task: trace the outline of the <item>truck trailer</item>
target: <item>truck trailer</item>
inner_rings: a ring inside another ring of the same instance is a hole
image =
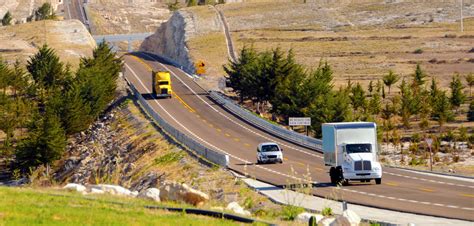
[[[152,85],[153,95],[156,97],[160,97],[171,98],[172,94],[171,81],[171,77],[169,72],[165,71],[161,71],[155,72],[157,71],[152,71]]]
[[[377,184],[381,184],[382,176],[382,169],[381,165],[377,160],[377,151],[378,149],[376,124],[372,122],[345,122],[341,123],[323,123],[322,128],[324,161],[326,166],[330,166],[329,174],[331,179],[331,183],[338,184],[346,184],[351,180],[357,180],[361,182],[370,182],[373,178]]]

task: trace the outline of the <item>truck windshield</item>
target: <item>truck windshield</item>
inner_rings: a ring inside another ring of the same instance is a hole
[[[169,84],[168,81],[159,81],[159,85],[168,85]]]
[[[262,146],[262,152],[275,152],[279,151],[279,149],[277,145],[264,145],[266,146]]]
[[[371,151],[371,144],[347,144],[346,147],[346,151],[348,154],[355,153],[370,153]]]

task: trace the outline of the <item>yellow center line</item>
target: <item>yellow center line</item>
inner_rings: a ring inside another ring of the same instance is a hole
[[[314,169],[320,171],[324,170],[323,169],[315,167]]]
[[[218,128],[216,129],[218,132],[222,132],[222,130]]]
[[[298,162],[296,163],[302,166],[305,166],[305,164],[300,162]]]
[[[202,119],[202,121],[206,123],[208,121],[206,119]]]
[[[186,107],[184,108],[188,108],[190,111],[195,112],[195,110],[188,105],[184,100],[175,93],[172,94]]]
[[[434,190],[426,188],[418,188],[419,190],[429,192],[434,192]]]
[[[474,198],[474,195],[472,194],[459,194],[462,196],[467,197]]]
[[[250,147],[250,144],[246,143],[244,145],[248,147]]]
[[[227,137],[230,137],[231,135],[227,133],[225,133],[226,138]]]
[[[233,140],[237,142],[241,141],[240,140],[239,138],[234,138]]]
[[[145,62],[140,58],[134,55],[131,55],[132,57],[133,58],[145,66],[149,71],[153,71],[152,67]]]
[[[191,112],[197,112],[191,107],[181,98],[174,92],[173,95],[174,96],[186,107],[184,108],[189,108],[187,109]],[[153,69],[150,65],[145,62],[140,58],[136,56],[132,55],[131,55],[133,59],[137,60],[139,62],[145,66],[149,71],[153,71]]]
[[[201,117],[199,114],[195,115],[199,118]]]
[[[214,128],[214,125],[210,123],[208,125],[212,128]]]
[[[398,183],[389,182],[385,183],[386,185],[393,186],[398,186],[398,184],[396,184]]]

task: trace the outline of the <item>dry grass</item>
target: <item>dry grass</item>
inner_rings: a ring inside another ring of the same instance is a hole
[[[38,47],[46,43],[55,50],[62,62],[69,63],[74,69],[78,65],[80,57],[91,56],[95,43],[83,25],[78,21],[55,21],[47,20],[16,25],[0,28],[0,56],[9,61],[13,61],[18,58],[23,64],[31,56],[36,53]]]
[[[411,76],[417,63],[421,63],[426,72],[440,81],[442,87],[447,87],[452,75],[456,72],[466,74],[473,71],[474,64],[468,60],[474,59],[474,53],[468,53],[474,42],[474,18],[468,18],[464,20],[465,31],[461,33],[457,22],[451,20],[456,19],[456,12],[452,5],[446,3],[418,4],[407,3],[391,4],[372,3],[368,4],[302,4],[297,1],[288,1],[284,4],[271,4],[267,1],[253,1],[249,3],[238,3],[219,6],[224,12],[230,26],[232,38],[237,51],[245,45],[253,44],[259,51],[280,47],[284,50],[293,49],[299,62],[309,67],[315,67],[321,59],[329,61],[335,72],[335,85],[345,84],[348,79],[359,81],[366,87],[370,80],[378,80],[391,69],[404,77]],[[192,56],[205,56],[202,60],[207,61],[213,78],[208,82],[216,82],[224,73],[221,65],[227,61],[226,47],[214,42],[216,34],[209,34],[189,41],[188,45]],[[199,17],[207,18],[203,12],[210,13],[202,8],[192,11]],[[414,54],[415,49],[423,49],[423,54]],[[391,91],[398,92],[395,86]],[[438,12],[441,7],[442,12]]]

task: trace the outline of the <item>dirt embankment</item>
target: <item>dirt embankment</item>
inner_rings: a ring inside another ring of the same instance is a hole
[[[46,44],[54,49],[63,62],[69,63],[72,65],[78,65],[80,58],[91,56],[96,44],[94,40],[85,27],[80,21],[75,20],[61,21],[46,20],[4,27],[0,27],[0,57],[1,57],[12,63],[17,59],[26,64],[26,60],[37,52],[37,48]]]

